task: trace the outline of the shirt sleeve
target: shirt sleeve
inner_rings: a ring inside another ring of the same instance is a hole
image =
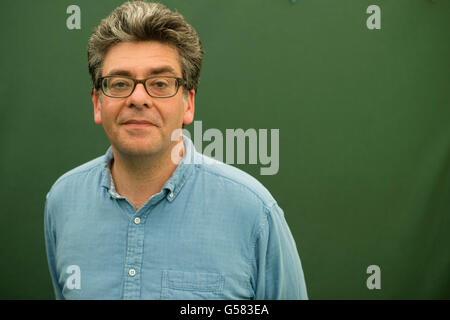
[[[44,222],[45,245],[46,247],[47,258],[50,274],[53,286],[56,299],[60,300],[64,299],[61,288],[59,285],[58,280],[56,268],[55,254],[56,242],[55,235],[53,231],[52,224],[50,218],[49,199],[49,195],[47,194],[45,205]]]
[[[308,299],[305,281],[302,267],[295,241],[287,224],[282,210],[276,203],[270,208],[266,208],[266,214],[260,225],[255,245],[257,275],[255,286],[255,299],[260,300],[304,300]]]

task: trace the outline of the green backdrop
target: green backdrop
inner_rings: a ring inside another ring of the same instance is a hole
[[[260,176],[260,165],[237,165],[265,184],[283,209],[299,249],[310,299],[450,299],[450,103],[449,99],[450,61],[450,0],[430,0],[174,0],[162,2],[182,13],[198,32],[204,45],[205,56],[196,103],[195,120],[202,120],[203,129],[263,128],[280,130],[280,168],[276,175]],[[53,294],[45,256],[43,214],[45,195],[56,179],[65,172],[104,153],[109,144],[102,128],[94,124],[86,55],[87,41],[94,27],[122,1],[29,0],[25,1],[2,1],[0,25],[2,44],[1,57],[0,159],[1,233],[0,299],[53,299]],[[81,10],[81,30],[69,30],[66,25],[68,5],[77,4]],[[381,8],[381,29],[368,30],[366,8],[374,4]],[[366,284],[369,265],[378,265],[381,271],[381,288],[370,290]]]

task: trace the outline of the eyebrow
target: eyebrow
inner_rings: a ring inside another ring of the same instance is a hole
[[[163,66],[161,67],[153,68],[148,70],[146,74],[148,76],[157,75],[167,73],[177,76],[176,72],[172,67],[168,66]],[[127,70],[123,69],[113,69],[109,71],[107,75],[112,75],[127,76],[131,77],[133,76],[131,72]]]

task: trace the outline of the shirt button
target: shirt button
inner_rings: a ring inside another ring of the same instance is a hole
[[[134,223],[136,224],[140,224],[141,221],[139,217],[137,217],[134,219]]]
[[[170,193],[169,196],[171,198],[173,198],[174,194],[172,193]]]
[[[134,269],[130,269],[129,271],[129,275],[132,276],[132,277],[136,275],[136,270]]]

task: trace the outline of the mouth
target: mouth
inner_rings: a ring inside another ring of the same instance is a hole
[[[122,123],[122,125],[124,125],[128,127],[145,127],[154,126],[154,124],[146,120],[131,119]]]

